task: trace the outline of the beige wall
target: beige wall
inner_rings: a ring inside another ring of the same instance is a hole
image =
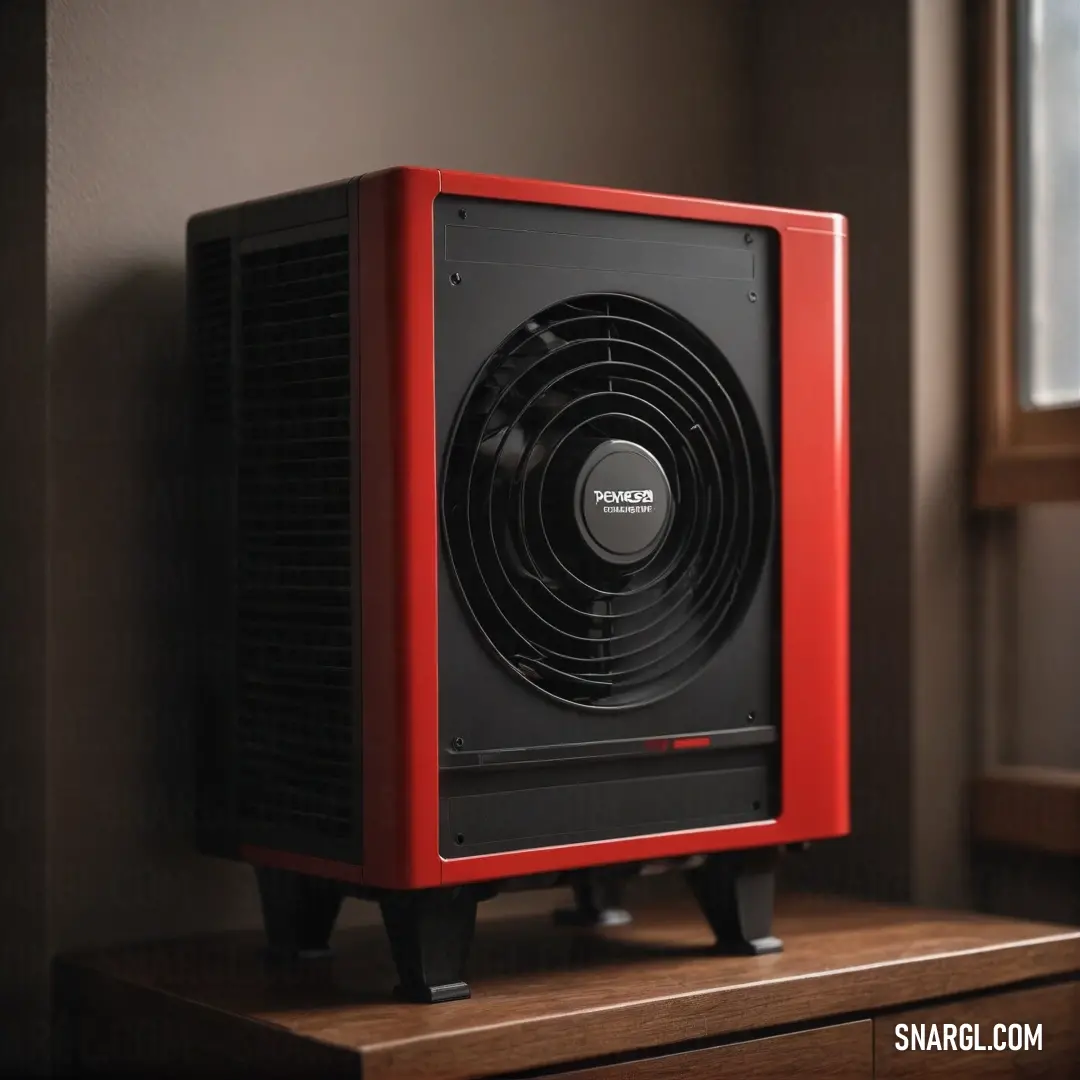
[[[967,783],[974,767],[972,582],[973,566],[968,463],[970,401],[967,354],[965,98],[965,63],[961,0],[912,0],[910,50],[912,179],[909,266],[912,307],[911,375],[912,579],[912,897],[924,904],[949,905],[966,901],[970,894],[967,836]]]
[[[849,219],[850,299],[851,589],[852,839],[814,851],[799,864],[811,883],[894,899],[907,899],[912,887],[912,499],[912,280],[911,276],[912,192],[910,33],[907,4],[893,0],[770,0],[755,7],[754,48],[757,196],[766,201],[844,212]]]
[[[393,0],[111,0],[50,3],[49,272],[51,506],[49,801],[52,944],[57,948],[245,923],[256,917],[250,872],[192,854],[184,732],[188,715],[185,564],[177,533],[187,494],[175,480],[183,429],[179,411],[183,236],[186,217],[200,209],[404,162],[730,197],[746,193],[750,163],[742,89],[746,70],[742,5],[701,0]]]
[[[965,511],[966,371],[964,324],[963,44],[961,0],[766,0],[754,7],[755,196],[764,200],[838,211],[849,216],[851,337],[851,583],[852,837],[803,859],[799,875],[812,884],[888,898],[957,905],[968,896],[965,783],[971,772],[970,539]]]

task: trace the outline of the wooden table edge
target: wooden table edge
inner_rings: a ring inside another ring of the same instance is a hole
[[[294,1030],[267,1013],[241,1014],[145,983],[128,980],[93,963],[93,954],[57,959],[57,984],[70,997],[92,999],[94,980],[106,980],[139,995],[159,999],[207,1020],[217,1017],[269,1033],[271,1038],[300,1041],[328,1052],[336,1059],[355,1061],[364,1080],[399,1080],[403,1076],[422,1075],[427,1080],[457,1080],[473,1074],[460,1067],[464,1060],[485,1060],[488,1072],[503,1075],[544,1068],[556,1069],[624,1054],[661,1053],[738,1036],[750,1039],[766,1030],[865,1017],[911,1005],[994,992],[1040,980],[1067,979],[1080,973],[1080,930],[1061,929],[1046,935],[845,967],[619,1001],[529,1017],[490,1022],[396,1040],[367,1043],[347,1038],[347,1029],[338,1038]],[[505,1053],[507,1043],[517,1044],[517,1053]],[[896,979],[880,977],[892,969]]]

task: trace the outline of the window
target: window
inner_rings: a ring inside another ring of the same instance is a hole
[[[1074,0],[985,0],[977,8],[975,107],[977,116],[974,165],[978,205],[974,232],[977,278],[975,332],[979,382],[979,448],[975,488],[976,504],[989,507],[1062,500],[1080,500],[1080,5]]]

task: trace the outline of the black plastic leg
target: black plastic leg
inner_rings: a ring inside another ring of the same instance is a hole
[[[575,906],[569,909],[560,909],[555,912],[555,922],[560,925],[585,926],[615,926],[629,924],[632,920],[631,914],[622,907],[622,899],[626,876],[605,867],[576,872],[571,882]]]
[[[687,879],[701,908],[715,935],[718,951],[738,955],[758,955],[782,951],[782,942],[772,934],[777,849],[767,848],[740,852],[714,854],[709,856],[703,865],[687,872]]]
[[[477,890],[467,887],[389,893],[380,899],[380,906],[399,980],[395,994],[404,1000],[425,1003],[446,1002],[470,997],[470,988],[464,980],[465,967],[475,928],[478,894]]]
[[[267,940],[271,956],[280,959],[300,959],[326,954],[329,950],[329,941],[345,893],[340,883],[278,869],[257,868],[256,874]]]

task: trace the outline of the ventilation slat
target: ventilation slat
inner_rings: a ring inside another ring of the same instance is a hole
[[[322,838],[343,839],[353,834],[356,819],[355,758],[357,747],[352,682],[353,647],[351,573],[349,290],[347,237],[337,236],[248,253],[241,258],[239,388],[236,407],[237,439],[237,731],[240,815],[246,821]]]
[[[241,346],[242,351],[250,357],[260,366],[266,366],[277,362],[278,355],[297,360],[315,358],[316,350],[324,350],[328,355],[330,348],[348,340],[347,328],[342,326],[341,331],[323,336],[317,335],[308,335],[305,340],[276,345],[272,344],[248,342]]]

